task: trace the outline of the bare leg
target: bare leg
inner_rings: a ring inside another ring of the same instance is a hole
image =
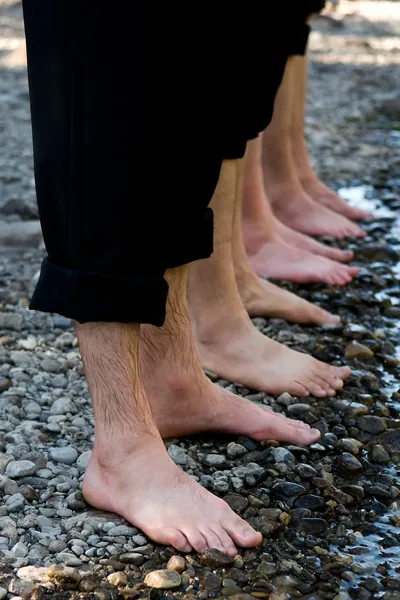
[[[319,437],[319,433],[310,429],[308,425],[298,421],[291,420],[267,410],[212,383],[204,373],[197,355],[191,332],[186,300],[187,284],[187,266],[167,272],[170,285],[166,324],[161,328],[145,325],[141,327],[140,350],[141,365],[144,383],[154,417],[162,437],[173,437],[211,431],[232,434],[243,434],[258,440],[273,439],[303,444],[309,444]]]
[[[242,206],[243,184],[246,158],[238,162],[232,249],[236,280],[240,295],[244,305],[249,315],[254,317],[259,316],[276,317],[300,323],[311,323],[317,325],[321,325],[325,323],[336,323],[340,321],[339,317],[335,316],[303,299],[257,276],[247,256],[243,241],[242,230]],[[261,175],[261,164],[259,168]]]
[[[331,367],[307,355],[295,352],[271,340],[262,334],[253,326],[240,297],[235,278],[232,254],[232,237],[237,161],[224,161],[219,182],[211,204],[215,213],[215,248],[212,257],[206,261],[199,261],[191,265],[189,271],[189,304],[191,321],[197,350],[203,365],[226,379],[239,382],[253,389],[264,390],[274,394],[286,391],[298,396],[304,396],[310,393],[320,397],[334,394],[336,390],[342,388],[343,380],[351,373],[347,367]]]
[[[176,466],[167,454],[151,413],[140,375],[138,352],[139,326],[114,323],[90,323],[76,326],[94,409],[96,436],[93,453],[83,483],[83,492],[88,502],[99,509],[117,513],[142,530],[155,541],[172,545],[179,550],[187,552],[191,550],[204,551],[212,545],[231,555],[237,554],[235,544],[242,546],[256,546],[261,540],[261,536],[229,509],[227,504],[208,492]]]
[[[290,280],[300,283],[307,283],[317,281],[325,281],[332,284],[343,285],[350,282],[358,270],[338,263],[321,256],[322,252],[332,256],[332,258],[351,259],[354,254],[327,247],[312,239],[288,228],[275,219],[271,210],[268,199],[265,193],[261,164],[261,137],[249,142],[246,160],[243,207],[243,227],[246,250],[252,265],[257,274],[265,277]],[[294,245],[286,241],[286,230],[290,232],[292,236],[300,238]],[[303,240],[311,245],[311,251],[300,248]]]
[[[291,139],[293,104],[293,97],[295,92],[293,66],[295,58],[291,57],[287,63],[283,80],[275,101],[273,119],[263,134],[263,168],[267,193],[270,199],[275,215],[286,225],[296,230],[309,235],[325,235],[337,238],[352,237],[361,237],[365,235],[358,226],[342,216],[315,202],[303,189],[296,170],[292,154]]]
[[[296,90],[293,100],[293,113],[291,143],[292,143],[292,152],[297,173],[303,188],[308,195],[315,201],[353,220],[359,220],[367,218],[369,215],[364,211],[352,207],[335,192],[322,183],[318,178],[310,163],[304,131],[305,110],[307,87],[307,56],[295,56],[293,62],[293,83]]]

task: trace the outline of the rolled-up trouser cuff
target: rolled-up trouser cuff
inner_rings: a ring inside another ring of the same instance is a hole
[[[212,209],[206,208],[202,217],[197,219],[191,223],[189,218],[183,222],[183,224],[175,230],[170,229],[168,239],[165,244],[165,254],[163,259],[168,268],[174,268],[199,260],[209,258],[213,251],[214,217]]]
[[[120,274],[118,275],[105,273],[87,272],[63,268],[50,263],[47,258],[43,261],[39,280],[30,304],[31,309],[46,312],[57,313],[82,323],[89,322],[100,322],[147,323],[158,326],[162,326],[165,319],[168,285],[162,274],[151,277]]]
[[[288,44],[287,48],[289,56],[298,55],[304,56],[306,52],[307,48],[308,41],[311,30],[310,26],[304,22],[303,24],[299,24],[293,28],[288,36]]]

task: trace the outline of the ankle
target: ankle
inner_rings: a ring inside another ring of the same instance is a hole
[[[97,436],[95,442],[89,466],[98,471],[118,474],[121,470],[121,466],[125,463],[132,464],[132,461],[140,461],[142,457],[146,460],[153,454],[158,454],[164,448],[163,443],[157,429],[154,427],[155,431],[150,433],[132,433],[129,439],[121,439],[121,437],[110,438],[109,436]]]

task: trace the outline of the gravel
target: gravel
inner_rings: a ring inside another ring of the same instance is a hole
[[[229,597],[233,600],[316,598],[341,600],[375,598],[398,600],[400,500],[399,358],[399,220],[400,163],[396,153],[399,143],[399,58],[400,2],[344,0],[332,18],[319,19],[313,35],[309,109],[306,123],[312,157],[324,180],[350,196],[363,198],[377,217],[365,226],[368,236],[365,242],[352,244],[361,273],[351,285],[339,290],[323,284],[306,287],[284,286],[342,316],[343,324],[314,329],[274,319],[253,319],[259,331],[324,360],[340,364],[346,356],[354,371],[343,392],[333,399],[298,399],[285,392],[276,398],[209,376],[217,383],[294,419],[301,419],[322,431],[320,441],[309,448],[267,442],[257,443],[245,437],[200,437],[167,441],[169,457],[209,490],[225,499],[234,510],[265,535],[260,548],[244,550],[234,559],[212,550],[200,556],[178,554],[175,550],[157,545],[119,516],[89,508],[82,495],[82,478],[91,456],[94,438],[93,416],[76,340],[69,318],[28,311],[28,302],[37,278],[43,251],[39,234],[33,182],[31,140],[20,3],[9,0],[0,0],[0,99],[0,127],[3,142],[0,152],[0,238],[6,242],[0,253],[0,597],[65,600],[75,598],[163,598],[178,598],[186,600]]]

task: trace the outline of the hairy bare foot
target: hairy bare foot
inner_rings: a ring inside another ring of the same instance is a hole
[[[232,511],[224,501],[210,493],[173,463],[166,452],[161,441],[143,439],[137,441],[135,451],[117,447],[104,459],[104,452],[99,453],[95,446],[83,483],[83,493],[88,503],[100,510],[110,511],[118,514],[140,529],[153,540],[159,543],[171,545],[179,551],[189,552],[193,549],[200,553],[214,547],[231,556],[235,556],[237,552],[236,546],[253,547],[261,542],[262,536]]]
[[[301,186],[290,184],[278,185],[273,187],[269,186],[267,191],[271,200],[274,212],[277,218],[287,226],[308,235],[315,236],[329,236],[333,238],[342,239],[346,237],[363,237],[366,235],[357,225],[346,218],[318,203],[305,193]]]
[[[316,240],[285,225],[276,219],[276,229],[279,237],[285,241],[289,245],[293,247],[298,248],[329,259],[341,262],[350,262],[354,257],[354,252],[350,250],[344,250],[323,244]]]
[[[348,218],[356,221],[371,218],[372,215],[365,211],[350,205],[333,190],[331,189],[318,179],[316,175],[313,172],[313,176],[302,181],[302,186],[306,193],[316,202]]]
[[[332,314],[294,294],[275,285],[251,273],[243,273],[237,280],[238,288],[244,305],[248,313],[252,317],[259,317],[280,318],[297,323],[309,323],[315,325],[331,324],[340,322],[340,317]]]
[[[287,280],[303,284],[315,282],[325,282],[335,285],[343,286],[352,281],[353,277],[358,273],[358,268],[341,264],[324,257],[290,246],[279,237],[274,241],[263,244],[257,251],[247,248],[249,260],[256,273],[262,277]]]

